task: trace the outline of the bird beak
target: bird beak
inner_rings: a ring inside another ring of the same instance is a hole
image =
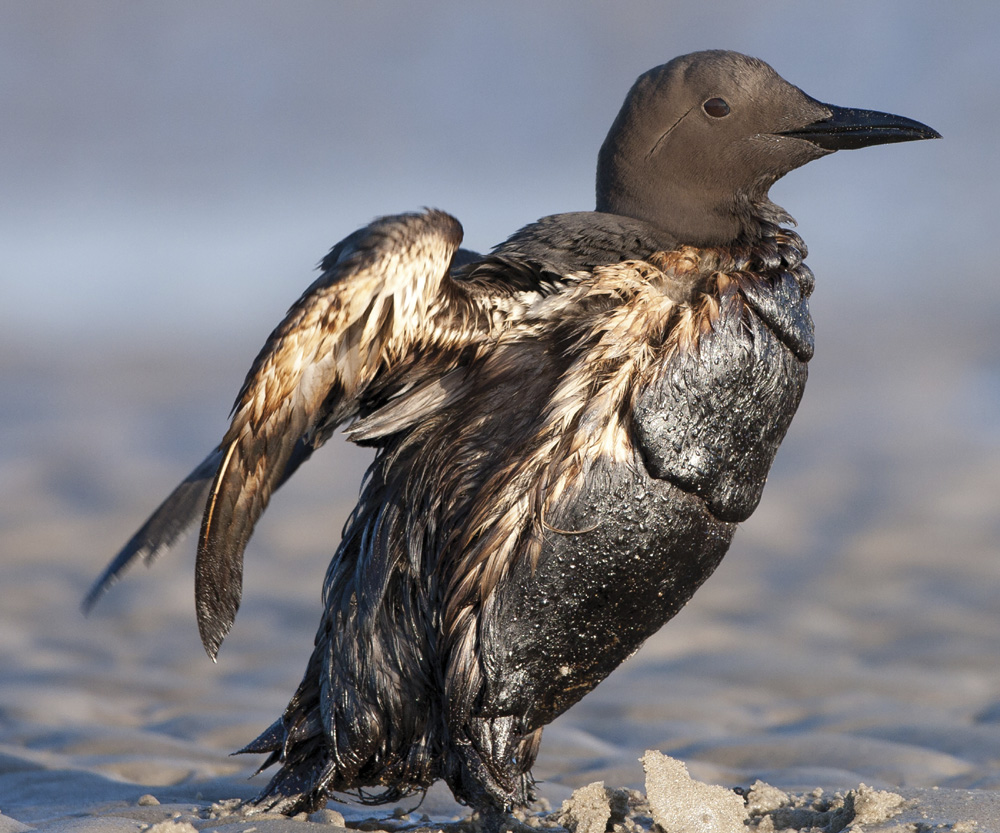
[[[872,145],[937,138],[942,138],[938,132],[924,124],[901,116],[875,111],[839,107],[834,105],[822,104],[831,114],[828,118],[811,123],[802,127],[784,131],[778,134],[806,140],[825,150],[855,149]]]

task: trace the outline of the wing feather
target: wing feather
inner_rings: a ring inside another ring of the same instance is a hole
[[[94,583],[81,604],[84,613],[89,613],[97,602],[112,585],[118,581],[125,570],[141,558],[148,566],[164,551],[170,548],[194,523],[201,511],[209,493],[214,473],[219,466],[220,452],[217,448],[177,486],[125,545]]]
[[[258,355],[237,398],[230,427],[219,447],[221,460],[210,488],[200,534],[196,571],[196,604],[200,634],[208,653],[214,658],[235,617],[241,599],[243,551],[300,438],[322,443],[335,425],[358,415],[367,389],[376,377],[421,346],[439,346],[454,336],[450,329],[458,295],[448,276],[449,266],[461,240],[461,227],[452,216],[436,211],[382,218],[344,240],[323,262],[325,271],[288,312]]]
[[[98,601],[122,576],[132,565],[141,560],[150,567],[158,556],[176,544],[203,513],[214,478],[222,458],[222,449],[216,448],[176,487],[125,545],[92,585],[81,605],[84,615],[89,614]],[[279,485],[288,479],[312,453],[315,446],[300,439],[286,466]]]

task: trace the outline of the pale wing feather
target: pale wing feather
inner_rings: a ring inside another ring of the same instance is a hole
[[[438,338],[433,323],[448,313],[448,268],[461,239],[461,227],[455,219],[437,210],[380,219],[345,240],[326,258],[324,273],[296,303],[270,337],[254,363],[237,400],[229,430],[220,445],[222,459],[211,487],[200,534],[196,572],[196,602],[200,634],[207,651],[213,658],[233,622],[242,597],[242,554],[256,522],[281,478],[297,441],[304,437],[321,442],[329,433],[329,426],[357,416],[361,399],[374,378],[423,342],[433,344]]]

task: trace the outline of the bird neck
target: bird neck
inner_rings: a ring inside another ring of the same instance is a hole
[[[771,223],[778,225],[794,221],[784,210],[769,200],[767,192],[770,183],[764,183],[749,192],[733,192],[729,190],[716,190],[704,185],[687,185],[677,182],[656,182],[643,177],[606,176],[598,178],[596,210],[633,218],[651,224],[682,244],[697,246],[729,245],[738,241],[758,239],[761,235],[762,224]]]

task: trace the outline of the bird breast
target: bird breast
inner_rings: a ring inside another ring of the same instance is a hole
[[[770,464],[801,397],[812,340],[807,301],[812,276],[802,262],[803,245],[794,234],[784,234],[735,254],[709,249],[682,249],[596,269],[588,279],[533,306],[526,319],[508,330],[477,371],[449,426],[456,459],[463,458],[457,446],[494,449],[478,459],[498,462],[475,474],[480,487],[467,495],[463,532],[444,556],[452,578],[445,620],[452,623],[483,603],[517,563],[537,564],[546,536],[586,529],[574,523],[575,505],[595,470],[627,469],[639,462],[653,476],[705,501],[710,512],[723,521],[744,520],[758,503]],[[494,414],[469,427],[467,413]]]
[[[608,327],[579,354],[582,365],[607,366],[573,408],[554,399],[553,414],[563,420],[551,433],[548,462],[538,480],[547,487],[530,560],[506,562],[507,574],[486,603],[482,647],[489,704],[498,713],[525,713],[525,730],[542,725],[576,702],[681,608],[722,559],[736,526],[756,508],[770,466],[802,395],[813,336],[807,301],[813,282],[791,235],[784,244],[752,253],[753,257],[719,260],[707,252],[693,262],[685,280],[696,287],[690,300],[664,308],[662,281],[683,277],[669,269],[635,284],[635,293],[604,318]],[[621,265],[612,270],[639,275],[643,267]],[[685,256],[682,251],[658,259],[661,266]]]

